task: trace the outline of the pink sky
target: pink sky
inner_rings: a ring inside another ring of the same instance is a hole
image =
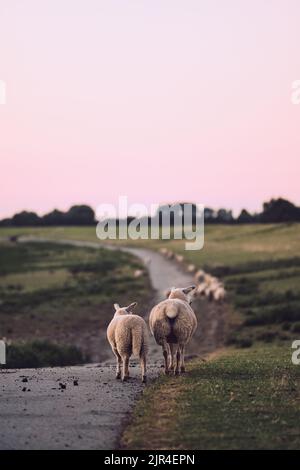
[[[66,209],[74,203],[88,203],[95,208],[102,202],[116,202],[119,195],[128,195],[129,202],[150,203],[178,200],[189,200],[215,207],[260,209],[262,202],[273,197],[283,196],[300,205],[300,106],[291,105],[291,82],[300,78],[300,0],[118,0],[0,0],[0,78],[7,84],[7,105],[0,105],[1,205],[0,218],[24,209],[30,209],[42,214],[54,208]]]

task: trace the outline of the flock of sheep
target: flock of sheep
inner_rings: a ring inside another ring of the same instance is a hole
[[[177,375],[185,371],[184,355],[185,347],[195,332],[197,325],[197,318],[191,306],[192,300],[198,297],[207,297],[210,301],[221,302],[225,299],[226,294],[224,286],[217,278],[196,268],[194,264],[184,265],[184,257],[162,247],[159,252],[168,259],[173,259],[189,272],[194,274],[196,284],[185,288],[173,288],[166,292],[166,299],[157,304],[152,310],[149,317],[150,330],[156,341],[162,348],[166,374],[172,372]],[[136,303],[135,302],[126,307],[121,307],[114,303],[115,314],[107,329],[107,337],[117,361],[117,367],[116,378],[125,381],[129,378],[129,360],[132,353],[140,359],[142,381],[146,383],[146,366],[148,350],[148,332],[145,320],[140,316],[133,313]],[[135,273],[136,278],[143,274],[142,269]]]
[[[170,250],[166,248],[162,248],[159,250],[162,255],[168,259],[172,259],[178,263],[183,268],[189,273],[194,274],[194,279],[197,285],[194,293],[194,297],[206,297],[209,301],[222,302],[226,296],[226,292],[223,283],[217,278],[209,274],[202,270],[197,270],[197,267],[193,264],[185,264],[183,256],[175,253]]]

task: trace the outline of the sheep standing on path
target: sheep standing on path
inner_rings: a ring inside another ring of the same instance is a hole
[[[184,353],[185,347],[191,338],[195,331],[197,326],[197,320],[195,314],[190,305],[190,293],[194,290],[196,286],[191,286],[186,288],[172,288],[167,299],[161,302],[154,307],[150,314],[149,321],[150,329],[157,343],[162,346],[165,363],[165,373],[169,375],[169,369],[173,370],[176,376],[181,372],[185,372]]]
[[[117,367],[116,378],[121,379],[121,367],[122,369],[122,381],[128,380],[129,375],[129,360],[132,354],[138,357],[140,360],[142,375],[142,382],[146,383],[146,362],[148,350],[148,336],[147,325],[143,318],[132,313],[133,310],[138,303],[135,302],[126,307],[121,308],[118,304],[114,304],[115,312],[114,316],[109,325],[107,331],[107,337],[117,361]]]

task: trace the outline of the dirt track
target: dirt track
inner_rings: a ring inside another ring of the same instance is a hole
[[[132,407],[135,399],[144,387],[139,381],[139,367],[134,366],[131,371],[132,379],[124,385],[114,378],[114,360],[102,364],[76,367],[0,371],[0,449],[116,449],[123,420]],[[222,345],[225,321],[224,307],[202,301],[194,304],[198,319],[198,330],[188,349],[188,354],[204,354],[213,350]],[[183,286],[193,283],[192,276],[182,271],[171,261],[166,260],[159,254],[145,249],[123,248],[144,261],[148,268],[153,286],[156,291],[156,296],[153,300],[153,304],[163,298],[165,290],[172,285]],[[161,372],[161,351],[151,338],[148,374],[150,381]],[[73,242],[64,240],[60,242],[98,248],[100,244],[85,242]],[[104,335],[101,339],[103,344]]]

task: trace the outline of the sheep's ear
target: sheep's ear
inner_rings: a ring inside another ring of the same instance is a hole
[[[165,292],[166,299],[167,298],[168,298],[171,292],[171,289],[167,289]]]
[[[169,297],[172,291],[173,293],[173,291],[177,289],[173,286],[174,287],[170,287],[172,288],[166,290],[165,292],[166,298],[170,298]]]
[[[118,308],[119,310],[120,308],[119,304],[115,303],[114,306],[114,307],[117,312]]]
[[[196,288],[196,286],[194,285],[187,287],[183,289],[182,290],[184,294],[187,294]]]
[[[126,311],[131,312],[132,312],[137,304],[137,302],[135,302],[131,303],[127,308],[126,306]]]

